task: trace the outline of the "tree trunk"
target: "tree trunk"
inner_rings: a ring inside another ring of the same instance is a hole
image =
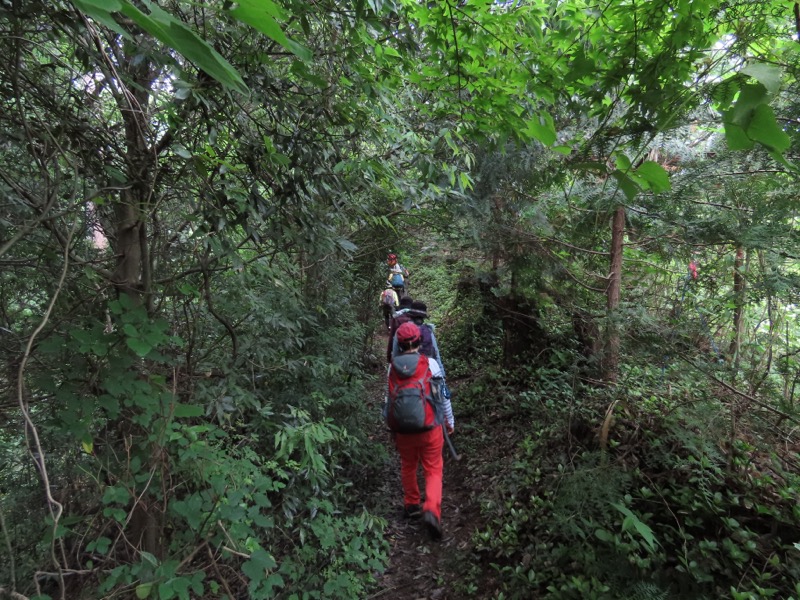
[[[749,390],[750,395],[755,395],[771,373],[773,362],[775,344],[780,342],[780,313],[777,309],[777,299],[773,297],[772,288],[767,280],[769,267],[767,263],[765,252],[761,249],[757,254],[762,277],[765,283],[767,317],[769,326],[768,333],[768,339],[765,364],[761,374],[758,379],[753,381]],[[745,276],[749,275],[749,260],[745,262]],[[748,260],[751,254],[748,251]]]
[[[511,275],[510,290],[508,294],[494,299],[501,310],[504,337],[503,346],[503,356],[504,366],[511,368],[522,362],[528,361],[540,355],[548,345],[548,336],[540,323],[541,309],[535,302],[525,297],[520,291],[518,271],[519,261],[511,261]]]
[[[150,124],[149,102],[156,70],[149,60],[143,60],[135,65],[128,59],[119,68],[127,72],[115,82],[120,89],[114,96],[123,122],[125,135],[125,152],[123,156],[128,187],[123,189],[115,207],[115,242],[116,266],[113,277],[113,282],[118,292],[128,294],[137,302],[150,297],[149,282],[150,265],[145,263],[149,258],[146,230],[144,219],[148,213],[153,197],[153,175],[156,169],[157,157],[149,144]]]
[[[504,205],[502,196],[499,194],[494,194],[491,204],[492,222],[496,226],[504,222]],[[502,254],[504,246],[502,243],[496,243],[499,240],[495,239],[495,243],[491,244],[491,248],[492,272],[496,274],[502,262]]]
[[[115,235],[114,247],[116,258],[116,266],[113,276],[113,282],[118,292],[130,295],[132,299],[138,300],[141,295],[141,261],[142,255],[139,230],[143,227],[137,207],[138,203],[133,193],[129,190],[124,190],[119,201],[114,208],[115,216]]]
[[[136,65],[127,59],[118,69],[125,72],[116,82],[119,89],[115,97],[124,127],[125,137],[125,151],[123,155],[127,183],[114,207],[114,248],[116,260],[112,281],[118,294],[128,294],[136,305],[146,303],[149,314],[153,312],[152,280],[146,221],[152,206],[155,193],[153,188],[158,159],[151,129],[150,96],[157,71],[149,60],[143,60]],[[163,513],[156,502],[143,495],[134,506],[126,534],[131,543],[159,558],[164,557],[163,530]],[[116,426],[130,435],[133,443],[148,444],[146,432],[130,422],[119,422]],[[151,450],[153,464],[157,465],[160,455],[159,449],[154,446]]]
[[[614,214],[612,224],[612,236],[610,254],[610,270],[607,291],[607,325],[606,344],[604,362],[604,378],[607,382],[616,383],[618,376],[620,341],[616,312],[620,302],[623,243],[625,224],[625,206],[619,205]]]
[[[745,301],[746,281],[744,272],[745,258],[745,252],[743,246],[737,246],[735,256],[733,278],[734,309],[733,314],[733,332],[731,342],[729,348],[729,355],[732,361],[732,369],[735,374],[738,370],[739,366],[741,344],[744,324],[743,313]]]

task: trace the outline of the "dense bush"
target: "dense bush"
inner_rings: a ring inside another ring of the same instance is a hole
[[[687,378],[678,381],[686,389],[679,399],[658,396],[659,386],[647,387],[648,377],[633,379],[626,388],[606,453],[598,449],[596,431],[582,426],[588,417],[600,426],[602,399],[584,386],[575,387],[570,371],[542,368],[531,372],[524,389],[513,390],[486,379],[478,402],[492,401],[490,412],[501,412],[501,427],[515,432],[493,462],[482,466],[483,472],[507,471],[479,496],[487,523],[475,536],[480,561],[497,569],[496,588],[504,598],[546,597],[551,598],[730,598],[798,597],[800,518],[793,501],[799,481],[769,433],[737,435],[731,446],[725,405]]]

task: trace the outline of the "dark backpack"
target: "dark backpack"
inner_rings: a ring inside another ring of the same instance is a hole
[[[419,353],[428,357],[440,361],[440,357],[437,356],[433,345],[432,332],[430,325],[424,323],[419,319],[410,319],[411,321],[418,325],[420,332],[421,339]],[[390,361],[392,355],[397,356],[400,354],[399,344],[393,336],[390,340]]]
[[[431,429],[442,423],[441,411],[434,399],[431,384],[431,374],[427,356],[417,353],[399,355],[393,358],[388,381],[388,396],[385,414],[387,425],[391,431],[399,433],[420,433]]]
[[[439,359],[435,354],[432,338],[432,330],[428,324],[424,323],[422,319],[412,317],[412,321],[417,324],[420,330],[421,339],[420,348],[420,353],[425,355],[430,358]]]

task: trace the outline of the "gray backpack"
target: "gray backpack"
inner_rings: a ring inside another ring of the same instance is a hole
[[[442,412],[439,402],[435,401],[431,374],[427,356],[417,353],[399,355],[393,358],[389,375],[387,400],[385,411],[386,422],[391,431],[399,433],[418,433],[432,429],[442,423]]]

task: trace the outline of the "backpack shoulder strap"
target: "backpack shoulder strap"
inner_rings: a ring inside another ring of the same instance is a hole
[[[427,356],[423,354],[418,354],[419,357],[428,370],[430,370],[429,361]]]

